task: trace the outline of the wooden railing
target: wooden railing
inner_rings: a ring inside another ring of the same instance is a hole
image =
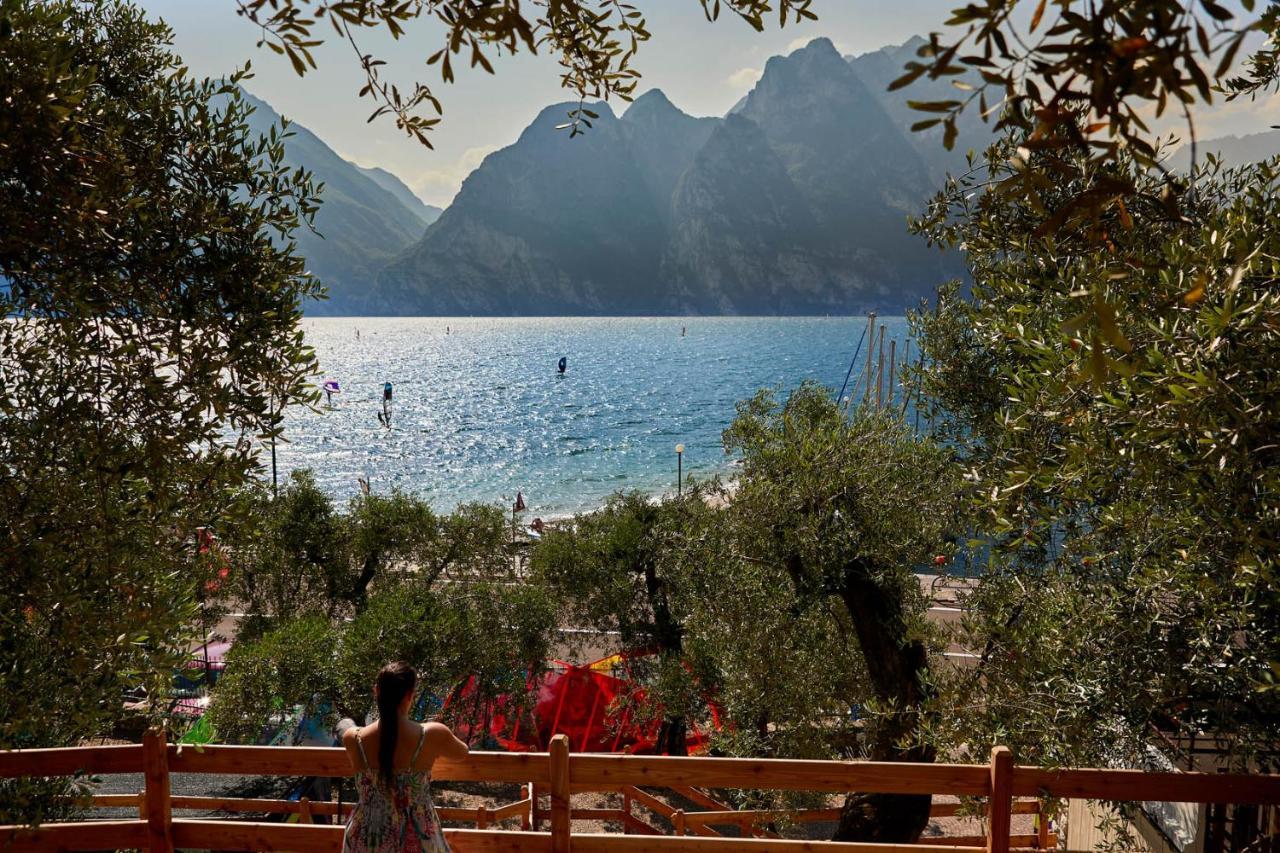
[[[724,837],[712,827],[731,827],[749,837],[779,838],[778,825],[837,821],[841,808],[736,809],[693,786],[674,785],[662,790],[669,799],[683,800],[702,808],[691,811],[665,800],[661,795],[632,786],[623,786],[619,792],[620,807],[581,807],[571,804],[569,821],[605,821],[620,825],[624,833],[665,835],[664,827],[642,817],[644,811],[669,824],[676,834]],[[176,795],[170,797],[171,809],[221,813],[291,816],[301,823],[329,822],[330,817],[345,822],[356,805],[352,802],[314,801],[305,796],[293,799]],[[472,824],[479,830],[509,822],[523,830],[536,830],[551,819],[551,810],[528,784],[520,787],[520,799],[495,806],[460,807],[436,806],[436,813],[442,822]],[[1011,835],[1011,847],[1044,851],[1056,847],[1057,839],[1041,799],[1021,799],[1013,802],[1013,813],[1031,816],[1035,833]],[[145,790],[134,793],[95,794],[90,801],[95,809],[137,809],[141,819],[145,813]],[[985,845],[985,836],[941,835],[921,838],[919,844],[934,846],[964,846]],[[954,817],[961,814],[961,803],[932,803],[930,818]]]
[[[531,829],[452,829],[445,832],[455,851],[564,851],[614,853],[638,850],[712,852],[717,850],[804,851],[838,850],[891,853],[938,848],[929,845],[845,844],[765,837],[729,838],[710,831],[710,823],[754,825],[756,813],[671,812],[675,836],[572,833],[574,819],[602,819],[604,810],[571,809],[573,793],[612,792],[650,808],[644,788],[665,788],[699,797],[698,788],[720,788],[953,795],[987,797],[987,835],[971,845],[948,847],[966,853],[1011,850],[1011,814],[1028,810],[1018,797],[1245,804],[1280,804],[1280,776],[1145,772],[1121,770],[1051,770],[1015,766],[1009,749],[996,747],[989,765],[926,764],[628,756],[569,753],[567,738],[557,735],[547,753],[473,753],[459,761],[438,760],[432,774],[439,780],[519,783],[527,785],[529,796],[512,805],[529,810]],[[108,746],[0,752],[0,777],[51,777],[77,774],[143,773],[145,790],[113,804],[139,807],[139,818],[0,828],[0,851],[142,848],[165,852],[184,847],[242,850],[337,851],[341,846],[341,826],[173,818],[173,808],[204,808],[219,798],[173,797],[170,791],[170,773],[343,777],[351,774],[346,752],[335,748],[206,746],[202,748],[167,745],[162,733],[149,732],[141,745]],[[307,804],[317,814],[337,809],[336,804]],[[549,831],[538,831],[541,813],[548,817]],[[550,798],[545,812],[537,805],[543,794]],[[503,818],[521,814],[513,807]]]

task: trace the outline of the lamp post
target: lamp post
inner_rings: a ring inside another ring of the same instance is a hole
[[[202,585],[197,587],[197,591],[200,610],[200,618],[203,644],[204,670],[204,685],[206,692],[209,686],[210,670],[210,664],[208,650],[208,634],[206,614],[206,601],[207,589]],[[198,568],[201,561],[201,557],[208,528],[199,525],[196,529],[196,560]],[[273,442],[273,464],[274,462],[274,440]]]
[[[526,510],[526,505],[521,490],[518,490],[516,498],[513,504],[512,513],[512,526],[511,530],[512,540],[514,546],[516,542],[517,518],[517,513],[522,512]]]
[[[272,431],[271,442],[272,489],[274,499],[278,497],[277,462],[276,453],[276,438],[275,431],[277,426],[274,405],[274,392],[272,392],[270,399],[270,410]]]
[[[677,454],[678,475],[677,484],[677,492],[678,498],[682,496],[682,457],[684,450],[684,445],[681,443],[676,445],[675,450]]]

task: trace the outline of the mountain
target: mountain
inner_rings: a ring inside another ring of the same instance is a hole
[[[285,161],[288,166],[310,169],[316,182],[323,183],[320,208],[314,222],[315,232],[302,228],[296,234],[299,252],[307,261],[308,267],[329,290],[329,299],[305,306],[310,313],[337,314],[364,312],[363,288],[373,279],[375,271],[422,236],[424,227],[421,216],[366,172],[342,158],[312,132],[293,121],[288,128],[292,135],[285,142]],[[280,121],[280,116],[270,105],[247,92],[241,93],[255,109],[248,122],[254,132],[265,133]]]
[[[1222,159],[1225,166],[1231,167],[1243,165],[1271,158],[1280,155],[1280,129],[1241,136],[1228,136],[1206,140],[1200,140],[1197,144],[1197,157],[1202,161],[1206,154],[1212,152],[1218,154]],[[1170,158],[1174,169],[1184,171],[1190,168],[1191,158],[1191,149],[1188,143],[1179,148]]]
[[[674,224],[672,242],[663,270],[687,302],[701,309],[762,313],[823,313],[903,306],[930,292],[945,274],[941,257],[906,232],[907,219],[927,198],[932,187],[927,167],[878,101],[828,39],[817,39],[789,56],[769,59],[761,78],[738,111],[730,115],[687,172],[673,200]],[[699,284],[710,285],[699,304]]]
[[[394,195],[407,209],[416,214],[421,221],[424,228],[439,218],[443,209],[439,207],[425,203],[396,176],[390,172],[379,167],[364,167],[356,165],[358,169],[381,187]]]
[[[732,113],[717,128],[679,184],[672,200],[673,222],[670,241],[662,266],[663,277],[673,281],[678,305],[691,313],[739,313],[745,309],[765,313],[785,313],[808,301],[809,292],[824,280],[825,258],[817,233],[816,219],[758,124]]]
[[[554,128],[576,104],[560,104],[545,108],[514,144],[489,155],[464,182],[454,200],[416,245],[383,269],[369,298],[369,311],[432,314],[589,314],[670,311],[675,306],[653,285],[665,241],[666,201],[654,193],[666,179],[646,166],[642,134],[616,116],[606,103],[587,105],[599,116],[588,131],[574,138]]]
[[[951,81],[974,83],[970,75],[932,79],[924,75],[901,89],[890,92],[888,86],[903,74],[908,61],[922,61],[917,51],[928,42],[917,36],[900,45],[886,47],[860,55],[844,57],[853,71],[872,93],[929,168],[929,173],[935,185],[939,185],[947,173],[957,174],[967,170],[966,155],[970,149],[980,154],[994,137],[991,125],[982,120],[976,100],[962,112],[957,122],[957,137],[950,152],[943,146],[943,129],[941,125],[915,132],[910,131],[911,126],[932,116],[909,107],[908,101],[964,100],[971,92],[958,89]]]
[[[415,244],[384,267],[365,297],[369,312],[440,314],[814,313],[902,309],[960,270],[956,259],[931,250],[906,232],[907,216],[921,209],[934,184],[930,168],[880,100],[827,39],[818,39],[787,57],[774,57],[746,101],[726,119],[689,117],[656,90],[641,95],[620,118],[606,104],[588,105],[599,117],[591,128],[575,138],[555,129],[574,104],[547,107],[513,144],[492,154],[467,178],[451,205]]]
[[[627,109],[622,120],[627,128],[630,145],[642,175],[660,206],[662,215],[670,217],[669,200],[681,175],[692,163],[699,150],[705,145],[720,122],[718,118],[692,117],[677,109],[660,90],[654,89],[639,96]]]

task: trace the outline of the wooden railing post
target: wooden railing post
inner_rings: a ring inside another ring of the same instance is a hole
[[[521,815],[521,829],[526,831],[533,829],[533,820],[536,807],[536,803],[534,787],[531,783],[521,787],[520,791],[521,799],[526,799],[530,801],[526,812]]]
[[[167,759],[167,745],[164,732],[160,729],[149,729],[143,736],[143,764],[145,787],[145,814],[148,827],[149,849],[154,853],[174,853],[171,829],[171,817],[170,783]]]
[[[570,814],[569,759],[569,741],[565,734],[556,734],[549,743],[550,769],[550,802],[551,846],[552,853],[569,853],[571,825]]]
[[[989,853],[1008,853],[1010,848],[1013,758],[1012,752],[1006,746],[995,746],[991,754],[990,779],[990,795],[988,805],[988,830],[987,849]]]
[[[685,812],[681,809],[677,809],[672,816],[673,833],[677,836],[682,836],[686,835],[686,831]]]
[[[623,826],[623,834],[630,834],[630,820],[632,817],[632,799],[629,793],[624,789],[622,795],[622,810],[624,815]]]

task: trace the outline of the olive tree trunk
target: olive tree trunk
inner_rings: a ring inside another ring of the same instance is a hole
[[[658,576],[655,564],[650,560],[646,560],[642,568],[645,580],[646,594],[653,617],[653,635],[661,658],[680,660],[683,655],[683,627],[672,614],[667,596],[667,584]],[[656,739],[655,750],[657,755],[688,756],[687,733],[687,721],[683,715],[666,714],[663,719]]]
[[[877,761],[934,762],[934,748],[916,743],[920,706],[928,697],[924,679],[929,664],[923,642],[907,639],[902,599],[873,581],[869,572],[857,566],[847,569],[840,594],[857,634],[874,696],[888,712],[869,727],[867,745],[869,759]],[[890,843],[910,843],[916,841],[929,822],[931,795],[853,794],[847,796],[833,840]]]

